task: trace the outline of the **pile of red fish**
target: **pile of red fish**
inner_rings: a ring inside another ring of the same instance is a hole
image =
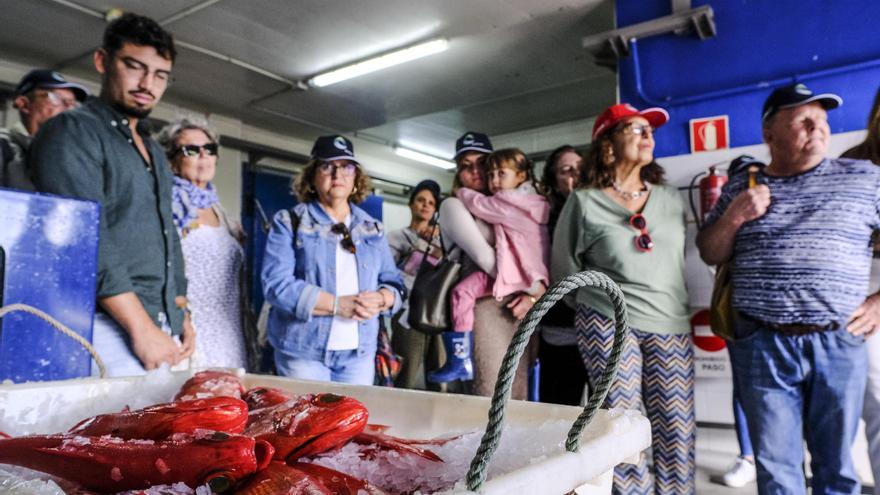
[[[403,455],[413,455],[436,462],[443,462],[436,454],[419,446],[439,442],[402,439],[383,434],[385,427],[367,424],[369,411],[356,399],[327,393],[295,396],[279,389],[257,387],[246,391],[238,377],[223,371],[205,371],[197,374],[185,383],[173,402],[151,406],[140,410],[101,415],[84,420],[63,434],[0,438],[0,462],[37,470],[79,484],[85,489],[101,493],[113,493],[181,482],[192,488],[207,484],[213,492],[247,495],[342,494],[383,494],[382,490],[367,482],[328,468],[301,461],[310,456],[328,452],[350,442],[363,446],[362,455],[368,461],[371,453],[391,449]]]

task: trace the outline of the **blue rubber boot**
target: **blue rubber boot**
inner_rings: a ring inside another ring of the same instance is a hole
[[[471,356],[473,341],[472,332],[443,332],[442,338],[446,352],[446,362],[441,368],[427,374],[427,380],[433,383],[441,383],[450,382],[456,380],[464,380],[468,381],[473,379],[473,367]]]

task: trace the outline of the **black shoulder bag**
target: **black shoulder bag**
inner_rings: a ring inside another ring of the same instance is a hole
[[[458,281],[462,265],[449,257],[443,242],[441,229],[440,238],[442,258],[435,266],[428,261],[431,246],[429,242],[414,280],[409,299],[409,308],[408,323],[412,329],[431,335],[447,331],[451,328],[450,308],[449,299],[452,289]],[[433,229],[438,228],[438,223],[434,220]]]

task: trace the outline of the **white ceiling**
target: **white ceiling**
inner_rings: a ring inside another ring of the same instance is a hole
[[[579,41],[586,35],[613,29],[613,0],[198,0],[104,1],[0,0],[4,21],[0,36],[0,56],[20,63],[58,68],[71,75],[94,77],[88,54],[99,44],[105,23],[93,15],[115,6],[162,21],[197,6],[195,11],[164,25],[177,40],[232,57],[292,81],[302,80],[325,70],[428,39],[446,37],[451,45],[446,52],[328,87],[301,91],[270,77],[182,46],[174,69],[175,82],[165,97],[170,101],[205,111],[231,114],[251,124],[309,139],[330,129],[389,144],[398,144],[450,157],[454,139],[466,130],[480,130],[493,136],[588,118],[615,101],[617,77],[607,69],[597,67]]]

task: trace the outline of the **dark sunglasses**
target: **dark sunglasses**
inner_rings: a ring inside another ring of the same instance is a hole
[[[642,252],[650,252],[654,246],[654,242],[648,232],[647,227],[647,222],[645,218],[642,214],[636,214],[631,216],[629,220],[630,225],[639,230],[640,230],[640,234],[635,237],[634,242],[636,248]]]
[[[202,149],[204,149],[207,155],[212,156],[216,156],[218,153],[218,145],[215,143],[210,143],[203,145],[182,145],[175,150],[175,154],[179,153],[187,157],[195,157],[200,155]]]
[[[351,236],[351,234],[347,226],[343,223],[336,223],[331,228],[331,232],[337,235],[343,235],[342,239],[340,243],[343,248],[352,253],[356,253],[356,247]]]

